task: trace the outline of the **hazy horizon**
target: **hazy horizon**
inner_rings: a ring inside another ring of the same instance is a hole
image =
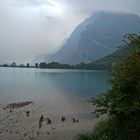
[[[140,6],[140,0],[128,0],[127,2],[124,0],[119,0],[114,2],[113,0],[78,0],[76,1],[72,0],[70,1],[64,0],[9,0],[0,0],[0,17],[1,15],[0,22],[0,63],[11,62],[15,61],[19,63],[31,62],[34,58],[36,56],[40,54],[48,53],[52,51],[58,47],[64,39],[69,37],[70,34],[78,24],[80,24],[84,19],[88,17],[93,13],[97,11],[114,11],[130,13],[134,13],[140,16],[139,4]]]

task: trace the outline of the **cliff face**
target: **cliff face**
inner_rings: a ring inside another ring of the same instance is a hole
[[[97,60],[116,51],[118,46],[119,46],[123,43],[121,41],[123,36],[128,33],[136,33],[140,32],[140,17],[134,14],[114,13],[104,12],[100,12],[94,14],[90,17],[87,19],[76,28],[71,35],[64,45],[55,53],[45,60],[50,62],[53,61],[61,63],[76,64],[83,62],[87,63],[90,62]]]

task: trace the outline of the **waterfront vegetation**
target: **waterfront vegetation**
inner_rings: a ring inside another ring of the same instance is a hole
[[[25,64],[16,65],[16,64],[14,61],[12,64],[4,63],[6,64],[1,64],[0,67],[12,67],[27,68],[33,68],[48,69],[76,69],[91,70],[103,70],[107,68],[103,66],[100,66],[92,65],[92,63],[87,63],[89,64],[82,63],[74,65],[66,64],[61,64],[57,62],[45,63],[47,62],[35,63],[34,65],[30,65],[28,62],[25,66]]]
[[[99,66],[94,66],[96,65],[82,63],[74,65],[66,64],[62,64],[55,62],[48,63],[44,62],[39,63],[35,63],[35,65],[30,65],[28,62],[25,66],[24,64],[16,65],[16,64],[14,61],[12,64],[4,63],[6,64],[1,64],[0,67],[12,67],[27,68],[33,68],[48,69],[76,69],[91,70],[105,70],[106,68],[102,66],[101,67]]]
[[[130,34],[125,36],[126,46],[130,46],[132,47],[132,51],[130,55],[119,65],[117,67],[113,72],[113,78],[110,82],[112,86],[112,88],[106,93],[98,97],[91,98],[90,102],[97,107],[94,113],[99,116],[105,114],[107,114],[107,119],[105,119],[98,123],[93,132],[78,135],[75,139],[78,140],[139,140],[140,138],[140,84],[140,35],[132,34]]]

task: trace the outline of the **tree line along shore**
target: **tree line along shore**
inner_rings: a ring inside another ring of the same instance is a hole
[[[98,66],[94,65],[87,63],[89,64],[82,63],[74,65],[66,64],[61,64],[56,62],[46,63],[47,62],[35,63],[34,65],[30,65],[30,63],[17,65],[16,64],[15,62],[14,62],[10,64],[4,63],[6,64],[0,64],[0,67],[11,67],[18,68],[16,67],[21,68],[33,68],[48,69],[76,69],[91,70],[100,70],[111,69],[108,67],[109,68],[102,66]]]

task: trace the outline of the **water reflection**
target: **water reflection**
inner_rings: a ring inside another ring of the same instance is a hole
[[[50,70],[32,69],[10,68],[0,68],[0,100],[5,99],[27,99],[42,99],[47,98],[47,99],[51,98],[53,100],[54,96],[58,97],[62,96],[66,98],[73,97],[83,97],[88,98],[102,93],[106,91],[109,87],[107,81],[109,77],[108,73],[104,71],[87,71],[65,70]]]

